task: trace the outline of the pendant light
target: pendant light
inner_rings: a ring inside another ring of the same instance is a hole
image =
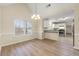
[[[40,19],[40,15],[38,14],[37,5],[38,4],[35,4],[35,8],[34,13],[31,17],[32,19],[36,20]]]

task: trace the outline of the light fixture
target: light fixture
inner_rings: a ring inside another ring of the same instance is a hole
[[[35,4],[35,8],[34,13],[31,17],[31,19],[37,20],[40,19],[40,16],[37,11],[37,4]]]
[[[31,18],[36,20],[40,19],[40,16],[37,14],[33,14],[31,17]]]

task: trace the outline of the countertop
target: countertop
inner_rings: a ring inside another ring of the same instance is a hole
[[[58,33],[58,31],[50,30],[44,30],[45,33]]]

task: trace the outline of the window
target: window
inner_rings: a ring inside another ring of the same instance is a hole
[[[25,20],[15,20],[15,35],[23,35],[28,34],[32,34],[32,26],[30,22]]]
[[[32,34],[32,26],[30,22],[28,21],[27,20],[26,27],[26,32],[24,33],[28,34]]]

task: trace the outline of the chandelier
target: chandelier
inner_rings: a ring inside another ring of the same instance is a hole
[[[40,15],[38,14],[37,5],[36,3],[35,5],[34,14],[30,17],[35,20],[36,20],[40,19]]]

